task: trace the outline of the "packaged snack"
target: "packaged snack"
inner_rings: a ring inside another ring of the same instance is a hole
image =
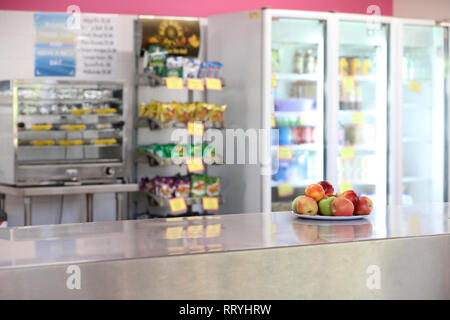
[[[213,65],[212,70],[210,77],[213,78],[220,78],[222,66],[224,66],[221,63],[217,62],[213,62],[212,65]]]
[[[221,105],[223,106],[213,106],[209,113],[209,120],[213,122],[215,122],[222,121],[224,116],[225,108],[226,110],[226,105]]]
[[[220,178],[218,177],[206,177],[206,192],[207,196],[216,197],[218,197],[220,194]]]
[[[170,77],[183,77],[183,57],[177,56],[176,57],[172,56],[167,58],[166,63],[166,72],[167,72],[165,76]]]
[[[148,66],[150,70],[154,71],[157,75],[161,76],[165,75],[164,74],[165,65],[168,53],[167,51],[162,50],[161,46],[157,45],[150,45],[148,51]]]
[[[210,104],[203,102],[198,102],[196,103],[195,104],[195,120],[204,121],[206,121],[208,118],[209,112],[211,108],[212,104]]]
[[[198,198],[204,197],[206,195],[206,191],[205,189],[206,185],[205,176],[200,174],[191,174],[191,197]]]
[[[185,58],[183,61],[183,77],[186,78],[196,78],[198,75],[200,67],[200,61],[197,59],[189,58]]]
[[[174,186],[175,196],[175,197],[179,197],[188,198],[190,193],[191,184],[190,183],[190,178],[187,176],[181,177],[181,176],[176,178]]]
[[[215,148],[206,144],[203,144],[202,147],[202,153],[203,157],[207,158],[211,158],[215,157]]]
[[[192,143],[189,147],[189,156],[192,157],[197,157],[201,158],[203,153],[203,145],[201,144],[193,145]]]
[[[164,103],[160,103],[158,109],[158,117],[161,122],[166,122],[174,119],[175,113],[175,111],[172,105],[173,104]]]
[[[171,158],[175,148],[175,144],[171,143],[169,144],[163,145],[162,148],[163,149],[162,156],[164,158]]]
[[[208,77],[209,63],[207,62],[201,62],[198,75],[198,78],[206,78]]]
[[[176,115],[176,121],[181,122],[188,122],[193,117],[195,110],[195,104],[187,103],[189,104],[182,104],[174,102],[171,104],[174,106]]]
[[[160,103],[154,100],[151,100],[150,104],[147,105],[147,109],[146,114],[145,116],[153,118],[158,118],[159,107]]]
[[[150,152],[154,155],[161,158],[163,157],[163,147],[160,145],[156,143],[150,146]]]
[[[174,178],[172,177],[161,177],[159,181],[159,196],[168,199],[173,197],[174,189]]]
[[[179,158],[183,158],[188,156],[187,147],[186,145],[175,145],[172,151],[172,155],[170,155],[174,158],[179,157]]]

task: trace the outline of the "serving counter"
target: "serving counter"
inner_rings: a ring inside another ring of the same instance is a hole
[[[4,229],[0,231],[0,298],[37,299],[315,299],[450,299],[450,224],[448,203],[418,206],[378,208],[369,216],[361,220],[335,222],[303,220],[288,212],[260,213],[200,216],[177,218],[37,226]]]

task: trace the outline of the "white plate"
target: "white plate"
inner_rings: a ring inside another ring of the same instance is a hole
[[[308,215],[304,215],[298,214],[292,211],[292,213],[299,217],[303,219],[318,220],[338,221],[352,220],[363,219],[367,216],[364,215],[348,216],[326,216],[316,215],[312,216]]]

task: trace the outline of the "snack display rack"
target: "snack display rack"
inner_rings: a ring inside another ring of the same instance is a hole
[[[203,139],[207,130],[214,129],[219,130],[224,128],[223,115],[226,106],[217,106],[200,101],[207,101],[207,90],[221,90],[225,85],[225,81],[217,76],[210,78],[206,75],[198,72],[187,75],[185,71],[174,75],[174,69],[167,71],[170,58],[172,62],[178,59],[193,61],[200,61],[201,54],[196,59],[167,56],[164,60],[164,75],[158,74],[158,67],[154,66],[150,56],[151,48],[142,47],[142,25],[139,19],[135,23],[136,54],[135,101],[136,109],[134,123],[135,134],[134,139],[135,179],[140,185],[141,193],[136,205],[135,215],[139,218],[146,217],[161,217],[187,215],[210,214],[219,209],[219,205],[225,202],[219,191],[215,194],[207,193],[205,184],[204,196],[193,194],[192,189],[180,196],[173,192],[173,197],[150,192],[145,186],[144,181],[163,179],[176,180],[177,178],[190,180],[193,175],[202,175],[207,179],[208,166],[224,164],[222,155],[214,152],[207,156],[202,148],[201,159],[201,169],[191,169],[190,165],[197,156],[187,155],[176,157],[171,156],[171,152],[164,148],[168,144],[174,145],[171,133],[178,129],[184,130],[187,140],[192,142],[191,146],[198,145],[199,140],[205,146]],[[202,118],[194,117],[198,109],[198,104],[205,104],[205,110],[211,110],[216,109],[223,113],[219,120],[214,118],[215,111],[206,112],[206,116]],[[176,200],[181,198],[186,210],[174,210],[170,200]],[[202,125],[202,135],[190,133],[190,125],[194,123]],[[203,197],[214,198],[217,208],[204,207]],[[165,150],[160,154],[150,151],[150,147],[155,145]],[[195,108],[191,116],[185,111],[184,106]],[[158,104],[158,111],[146,110],[145,107],[152,108],[154,104]],[[217,180],[220,186],[220,177],[211,177]],[[157,47],[155,54],[159,54],[161,49]],[[168,112],[173,117],[165,117]]]

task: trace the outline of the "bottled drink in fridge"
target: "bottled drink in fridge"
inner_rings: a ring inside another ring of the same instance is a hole
[[[294,57],[294,73],[296,73],[300,74],[304,73],[304,58],[302,50],[298,49]]]
[[[304,72],[307,73],[314,73],[315,71],[315,59],[313,55],[313,53],[311,49],[308,49],[305,56],[305,63]]]

